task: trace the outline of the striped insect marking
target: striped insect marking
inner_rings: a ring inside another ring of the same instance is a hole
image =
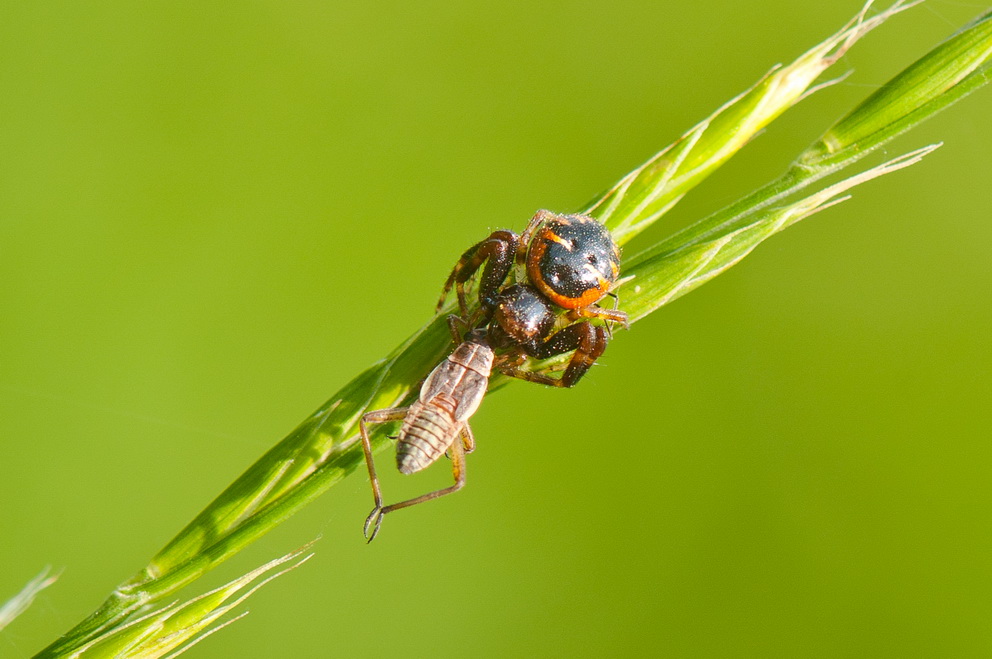
[[[411,405],[399,431],[396,457],[398,470],[406,475],[426,468],[440,458],[463,433],[466,423],[479,407],[486,391],[494,360],[493,349],[485,342],[465,341],[459,345],[452,354],[432,371],[422,386],[418,400]]]

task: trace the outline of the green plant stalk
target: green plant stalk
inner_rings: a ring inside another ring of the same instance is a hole
[[[91,640],[70,655],[74,659],[86,659],[111,656],[120,659],[134,658],[151,659],[170,653],[170,657],[177,656],[205,637],[244,616],[246,612],[224,622],[217,622],[237,607],[264,585],[301,565],[313,556],[312,543],[269,562],[226,584],[183,603],[172,603],[111,630]],[[272,573],[278,567],[283,568]]]
[[[687,293],[720,274],[739,262],[763,241],[803,219],[850,198],[846,193],[857,185],[917,163],[941,145],[937,144],[921,148],[890,160],[880,165],[845,179],[798,201],[782,206],[763,205],[744,215],[740,224],[726,225],[723,231],[708,234],[706,240],[694,240],[678,250],[657,252],[650,250],[634,257],[628,270],[633,286],[624,289],[624,307],[633,323]]]
[[[410,392],[411,384],[422,376],[422,364],[429,359],[440,361],[450,340],[442,318],[436,318],[402,345],[388,358],[368,368],[255,463],[163,548],[144,569],[116,588],[100,608],[37,656],[42,657],[61,657],[185,586],[257,539],[332,486],[364,461],[355,436],[359,416],[367,409],[395,405]]]
[[[871,151],[890,133],[897,134],[905,130],[915,112],[923,110],[974,74],[987,62],[992,51],[992,13],[987,11],[879,89],[825,133],[819,142],[808,150],[801,159],[806,164],[830,162],[849,157],[852,152]]]
[[[59,574],[51,574],[51,567],[45,567],[16,594],[8,600],[0,604],[0,631],[7,627],[10,623],[31,606],[38,594],[55,583],[59,579]]]
[[[43,657],[61,657],[114,628],[189,583],[255,540],[363,463],[363,455],[356,436],[358,421],[364,410],[395,406],[411,399],[416,383],[446,354],[451,342],[442,312],[384,360],[364,371],[252,466],[173,539],[145,568],[118,587],[97,611],[39,654]],[[987,23],[985,16],[937,48],[888,84],[884,105],[871,97],[840,123],[866,120],[870,111],[875,131],[857,130],[857,142],[845,143],[847,132],[832,130],[832,154],[816,159],[807,154],[819,152],[814,144],[785,176],[742,200],[626,261],[624,268],[623,308],[636,320],[728,269],[771,235],[840,200],[850,187],[917,161],[929,150],[913,152],[784,206],[781,202],[814,182],[849,165],[984,84],[986,67],[992,36],[969,31]],[[735,145],[726,152],[714,127],[723,125],[731,108],[773,118],[815,89],[808,86],[816,79],[808,77],[802,92],[777,95],[782,107],[738,103],[770,78],[726,106],[586,207],[610,226],[620,240],[627,240],[655,220],[753,136],[725,138]],[[923,90],[908,73],[916,67],[917,73],[934,66],[929,75],[943,75],[955,84]],[[825,60],[836,55],[836,48],[854,38],[851,30],[867,23],[863,13],[842,32],[844,40],[827,50]],[[689,156],[704,143],[711,157]],[[377,447],[383,446],[386,427],[372,437]],[[765,127],[757,115],[745,125]],[[807,64],[823,71],[822,57]],[[966,50],[948,45],[969,40]]]
[[[777,204],[805,188],[855,163],[904,133],[982,87],[989,81],[989,63],[992,56],[992,13],[988,11],[884,85],[828,130],[802,153],[782,176],[731,205],[659,242],[633,259],[659,255],[680,249],[690,244],[709,240],[747,222],[746,216],[758,209]],[[905,97],[898,96],[898,90],[905,90]]]
[[[861,38],[896,14],[918,3],[897,2],[876,16],[867,18],[872,1],[868,1],[856,16],[837,32],[786,66],[776,66],[752,87],[730,101],[638,168],[626,175],[609,190],[582,208],[580,212],[594,216],[610,228],[616,241],[622,245],[663,216],[690,190],[699,184],[789,108],[833,82],[813,86],[814,82]]]

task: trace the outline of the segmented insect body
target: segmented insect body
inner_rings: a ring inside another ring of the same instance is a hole
[[[432,371],[422,386],[419,400],[409,407],[398,435],[396,460],[399,471],[407,475],[422,470],[437,460],[467,428],[466,423],[478,408],[485,394],[494,359],[493,351],[486,342],[465,341],[443,362]]]
[[[365,521],[364,531],[369,543],[377,535],[384,514],[440,497],[458,490],[465,484],[465,454],[473,450],[475,443],[468,421],[480,405],[486,391],[494,360],[494,353],[488,342],[486,329],[472,330],[450,355],[429,374],[421,389],[418,400],[408,407],[384,409],[365,413],[360,422],[361,436],[376,506]],[[397,468],[404,474],[414,473],[431,465],[447,452],[451,458],[454,481],[452,486],[384,507],[378,479],[376,475],[367,425],[403,419],[402,423],[397,438]],[[453,335],[457,337],[456,319],[449,321]]]

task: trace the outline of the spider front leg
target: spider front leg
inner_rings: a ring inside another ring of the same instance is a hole
[[[469,322],[462,318],[453,314],[448,316],[447,320],[450,333],[456,346],[463,341],[463,336],[467,334],[471,329]]]
[[[537,211],[528,223],[520,237],[519,243],[516,248],[516,253],[515,257],[517,264],[522,265],[526,262],[527,252],[528,247],[535,233],[545,222],[559,218],[559,215],[551,211],[542,209]]]
[[[527,348],[527,353],[538,359],[544,359],[574,351],[574,352],[561,378],[554,378],[541,371],[523,371],[518,368],[519,360],[513,360],[500,366],[500,371],[506,375],[547,385],[568,388],[574,386],[604,352],[608,342],[607,332],[603,327],[584,321],[566,327],[555,333],[543,342]]]
[[[571,321],[592,318],[597,318],[602,319],[610,323],[614,323],[618,324],[625,329],[629,329],[629,323],[627,313],[616,308],[610,309],[605,309],[596,305],[589,305],[589,306],[571,310],[565,316]]]
[[[465,283],[486,263],[478,288],[478,298],[481,306],[488,311],[494,306],[496,297],[501,286],[509,273],[519,242],[518,236],[509,230],[499,230],[494,232],[486,239],[478,243],[465,252],[456,264],[445,283],[441,296],[435,310],[440,311],[453,285],[456,290],[460,311],[463,317],[468,318],[468,306],[465,294]]]

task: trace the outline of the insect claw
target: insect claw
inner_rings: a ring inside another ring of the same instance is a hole
[[[363,534],[369,544],[375,538],[379,531],[383,516],[384,518],[383,508],[379,506],[376,506],[367,518],[363,528]],[[371,534],[369,533],[369,529],[374,520],[374,525]]]

